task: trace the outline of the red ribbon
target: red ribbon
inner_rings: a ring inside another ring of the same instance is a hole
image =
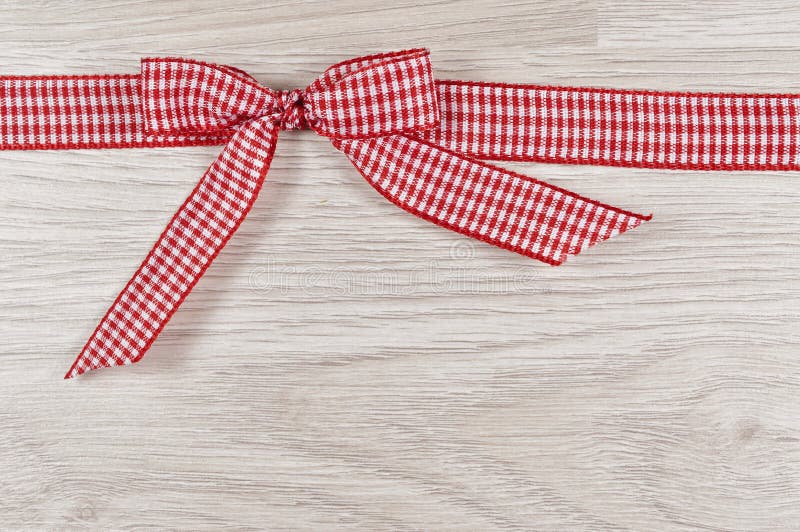
[[[138,362],[245,217],[255,201],[269,167],[279,130],[308,128],[330,139],[379,193],[408,212],[465,235],[555,265],[588,247],[634,227],[650,218],[600,203],[548,184],[483,162],[487,159],[668,168],[746,170],[799,169],[798,96],[788,95],[703,94],[569,88],[434,80],[427,50],[418,49],[359,58],[333,65],[304,90],[276,91],[263,86],[241,70],[179,58],[143,59],[140,75],[0,77],[0,149],[112,148],[226,144],[167,227],[105,316],[66,375],[66,379],[97,368]]]

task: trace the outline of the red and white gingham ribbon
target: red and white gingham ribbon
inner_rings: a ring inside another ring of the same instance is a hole
[[[304,90],[273,91],[238,69],[179,58],[144,59],[138,75],[48,76],[0,76],[0,149],[106,148],[224,144],[222,150],[106,314],[65,377],[73,377],[92,369],[138,362],[252,207],[269,168],[279,130],[308,128],[330,139],[377,191],[404,210],[460,233],[556,266],[587,247],[637,226],[650,218],[600,203],[548,184],[483,162],[491,159],[667,168],[745,170],[800,169],[799,96],[677,93],[552,87],[434,80],[427,50],[420,49],[358,58],[332,66]]]

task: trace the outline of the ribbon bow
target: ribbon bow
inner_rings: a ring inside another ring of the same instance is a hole
[[[534,109],[533,87],[473,85],[434,81],[427,50],[419,49],[352,59],[332,66],[304,90],[276,91],[263,86],[240,69],[175,58],[142,60],[141,76],[0,77],[0,149],[161,146],[226,143],[224,148],[164,230],[159,239],[97,327],[65,377],[70,378],[92,369],[138,362],[251,209],[267,173],[280,130],[308,128],[330,139],[379,193],[406,211],[459,233],[555,265],[591,245],[637,226],[650,218],[615,208],[484,162],[479,159],[541,160],[532,148],[526,115],[534,116],[543,137],[551,133],[559,117]]]

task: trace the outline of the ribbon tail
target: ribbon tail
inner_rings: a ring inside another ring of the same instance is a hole
[[[588,247],[638,226],[652,217],[630,212],[592,200],[535,179],[469,158],[426,141],[399,135],[362,139],[332,140],[334,146],[345,154],[370,184],[389,200],[410,213],[457,232],[553,265],[560,265],[570,255],[578,254]]]
[[[267,117],[243,124],[234,134],[187,199],[175,214],[151,251],[105,315],[64,377],[71,378],[94,369],[135,363],[141,359],[169,320],[244,219],[256,200],[273,156],[278,130],[277,125]]]

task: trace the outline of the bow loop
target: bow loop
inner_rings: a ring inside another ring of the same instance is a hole
[[[304,97],[310,115],[309,126],[319,134],[336,139],[353,139],[423,131],[436,127],[440,121],[436,87],[432,72],[428,49],[415,49],[406,51],[368,56],[347,61],[332,66],[306,89]]]
[[[275,91],[258,84],[254,78],[235,68],[179,58],[152,58],[141,60],[141,106],[146,130],[153,135],[211,134],[224,132],[248,120],[269,115],[284,129],[297,129],[309,126],[319,134],[336,139],[357,139],[399,133],[419,132],[436,127],[440,121],[436,87],[427,49],[416,49],[407,51],[369,56],[339,63],[330,68],[305,90]]]
[[[258,84],[256,80],[237,68],[178,58],[148,58],[141,61],[141,97],[145,126],[150,134],[161,135],[217,133],[231,128],[244,121],[273,112],[277,100],[275,92]]]

